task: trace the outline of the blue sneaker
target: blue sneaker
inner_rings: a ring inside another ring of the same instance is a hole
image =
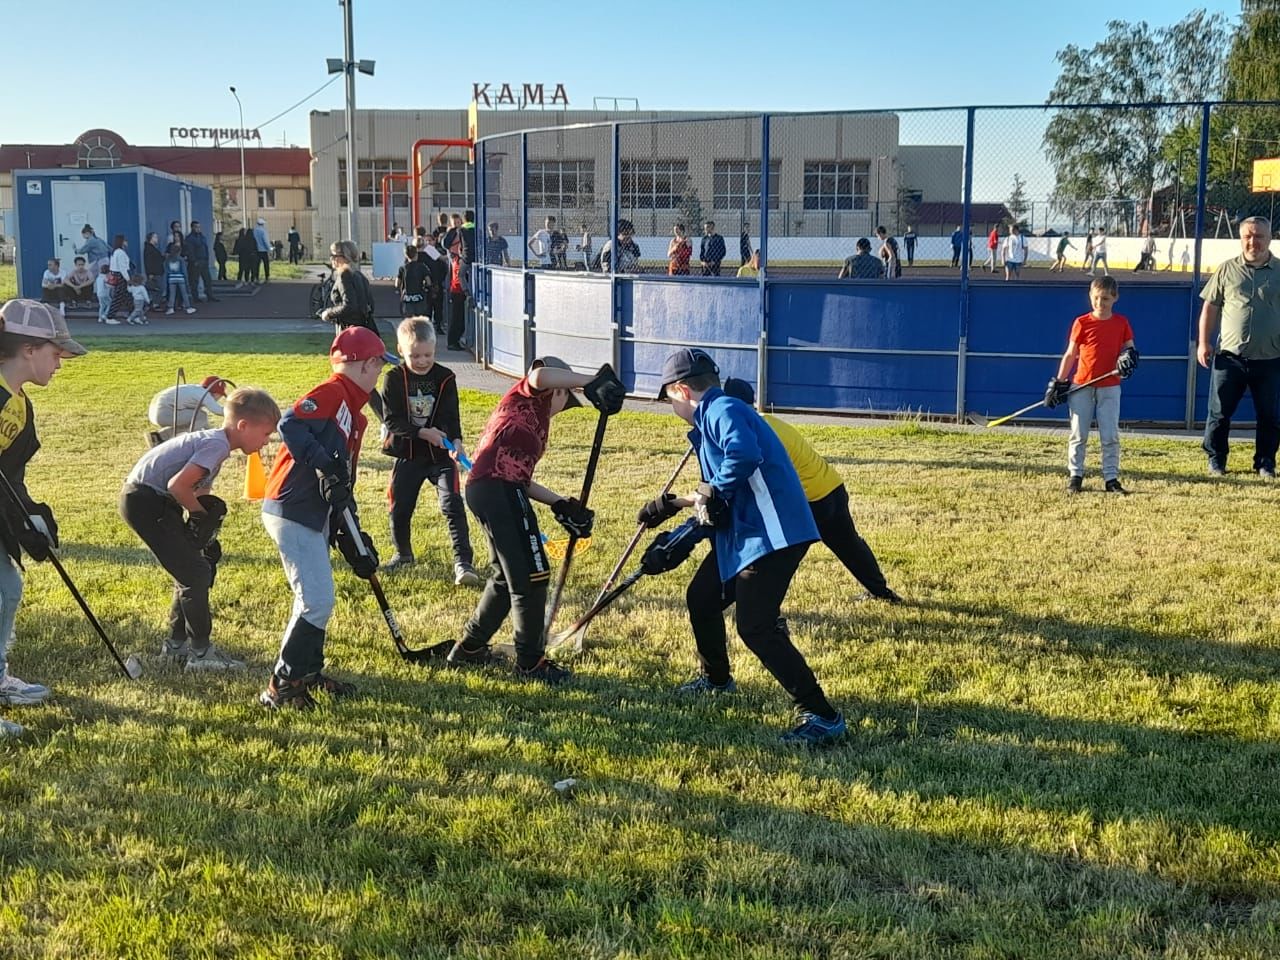
[[[794,729],[780,736],[781,743],[792,745],[825,746],[833,743],[847,733],[847,726],[843,714],[839,714],[832,720],[826,720],[813,713],[805,712],[800,714],[800,722]]]
[[[724,684],[715,684],[705,675],[701,675],[677,687],[676,692],[683,695],[702,695],[731,694],[736,692],[736,684],[731,676]]]

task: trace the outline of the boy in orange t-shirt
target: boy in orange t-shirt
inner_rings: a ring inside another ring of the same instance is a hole
[[[1118,296],[1118,286],[1113,278],[1105,276],[1093,280],[1088,290],[1092,311],[1076,318],[1071,329],[1068,347],[1062,358],[1055,378],[1049,381],[1044,403],[1051,408],[1065,401],[1069,404],[1071,429],[1068,450],[1068,493],[1078,493],[1082,490],[1087,440],[1091,423],[1096,419],[1102,450],[1102,473],[1107,493],[1127,494],[1119,480],[1119,425],[1120,383],[1131,375],[1139,361],[1132,330],[1126,317],[1112,311]],[[1119,373],[1087,387],[1080,387],[1070,392],[1069,376],[1075,367],[1074,381],[1078,386],[1114,370]]]

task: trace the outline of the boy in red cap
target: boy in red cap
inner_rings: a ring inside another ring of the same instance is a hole
[[[279,658],[268,685],[258,698],[263,707],[306,709],[316,705],[311,692],[321,690],[336,698],[355,694],[354,685],[323,675],[325,630],[336,600],[328,547],[334,542],[357,576],[368,578],[377,571],[378,557],[367,534],[359,533],[363,543],[357,542],[345,517],[357,518],[352,488],[361,442],[368,421],[362,411],[386,363],[395,363],[377,334],[365,327],[348,327],[336,335],[329,352],[333,375],[296,402],[282,417],[279,427],[283,445],[268,478],[263,508],[263,524],[280,552],[285,573],[294,595],[292,614],[284,632]]]

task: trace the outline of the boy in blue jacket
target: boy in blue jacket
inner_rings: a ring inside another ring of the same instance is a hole
[[[809,545],[820,537],[798,476],[776,434],[750,406],[723,393],[717,365],[705,351],[685,348],[666,358],[658,399],[670,399],[674,412],[694,428],[688,436],[696,451],[704,481],[691,497],[672,500],[664,512],[671,517],[684,507],[693,506],[702,522],[713,528],[712,547],[687,588],[686,600],[701,668],[700,675],[678,689],[687,694],[731,693],[736,689],[730,670],[723,611],[733,604],[739,637],[791,696],[800,712],[800,723],[781,738],[786,743],[825,745],[845,735],[844,716],[831,705],[803,655],[794,646],[779,608]]]

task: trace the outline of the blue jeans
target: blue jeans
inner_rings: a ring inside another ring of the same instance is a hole
[[[1231,420],[1244,393],[1248,389],[1256,411],[1256,433],[1253,469],[1275,470],[1277,448],[1280,444],[1280,358],[1250,359],[1224,352],[1214,355],[1208,399],[1208,411],[1203,446],[1211,464],[1225,470],[1227,466]]]
[[[179,279],[169,278],[168,282],[167,299],[167,307],[169,311],[174,311],[176,295],[180,291],[184,307],[188,308],[192,306],[192,302],[187,283],[185,278]]]
[[[4,676],[7,670],[8,647],[14,632],[17,610],[23,595],[23,578],[20,569],[6,553],[0,556],[0,679]]]

